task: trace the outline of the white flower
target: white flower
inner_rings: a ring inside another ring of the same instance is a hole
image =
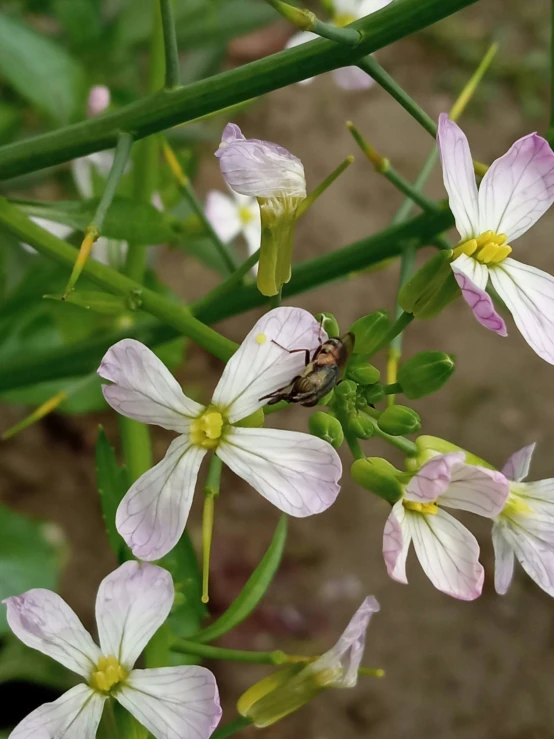
[[[445,593],[462,600],[473,600],[481,594],[484,576],[484,571],[478,560],[480,549],[475,538],[459,521],[443,510],[441,506],[468,511],[493,519],[501,510],[508,496],[508,481],[500,472],[466,464],[464,452],[453,452],[434,456],[420,468],[405,487],[403,497],[394,505],[385,526],[383,540],[383,552],[388,573],[396,581],[406,583],[406,558],[412,541],[421,566],[435,587]]]
[[[494,522],[492,536],[496,559],[495,574],[495,586],[497,593],[505,594],[513,578],[514,562],[514,555],[527,573],[548,595],[554,595],[554,479],[525,483],[521,481],[527,476],[535,444],[531,444],[512,455],[502,470],[503,474],[511,481],[509,497],[503,509]]]
[[[444,182],[462,242],[455,250],[452,268],[463,295],[481,324],[503,336],[507,334],[504,320],[495,312],[491,299],[485,292],[489,276],[495,290],[509,309],[519,330],[535,352],[549,363],[554,364],[554,278],[539,269],[520,263],[509,256],[512,250],[510,244],[529,229],[554,202],[554,153],[546,141],[535,133],[517,140],[508,151],[491,165],[477,190],[471,154],[466,136],[444,113],[439,119],[437,139],[442,162]]]
[[[336,452],[327,442],[303,433],[272,429],[239,427],[238,422],[263,407],[267,401],[260,399],[289,383],[304,368],[304,352],[290,353],[286,349],[307,349],[313,352],[322,340],[320,326],[312,315],[301,309],[282,307],[271,311],[258,321],[227,365],[207,408],[186,397],[177,382],[157,357],[141,343],[130,339],[121,340],[107,352],[98,371],[101,377],[114,383],[102,387],[108,403],[121,414],[145,423],[156,424],[180,434],[171,444],[164,459],[135,482],[119,506],[116,518],[117,529],[137,557],[148,560],[159,559],[174,547],[182,534],[188,517],[200,465],[208,450],[213,450],[227,466],[281,510],[293,516],[302,517],[324,511],[334,502],[340,489],[341,463]]]
[[[208,193],[206,200],[205,214],[217,235],[223,243],[232,242],[238,235],[242,234],[246,242],[249,255],[253,254],[260,248],[261,236],[261,229],[260,212],[258,204],[254,197],[242,195],[231,190],[231,196],[218,191],[213,190]]]
[[[67,692],[54,702],[42,705],[19,723],[9,739],[94,739],[106,700],[113,698],[126,708],[157,739],[208,739],[219,722],[221,715],[217,686],[213,674],[205,668],[197,666],[182,666],[151,669],[133,669],[136,661],[149,641],[168,616],[174,600],[174,588],[169,572],[156,566],[133,561],[125,563],[102,581],[97,595],[96,614],[100,648],[95,643],[71,608],[54,591],[35,589],[6,600],[8,625],[22,642],[59,662],[87,680]]]

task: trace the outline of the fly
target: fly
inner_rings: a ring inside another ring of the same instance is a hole
[[[310,361],[310,349],[298,349],[290,350],[280,347],[290,353],[305,352],[305,368],[302,373],[293,378],[289,384],[259,399],[261,400],[268,399],[268,405],[272,405],[284,400],[290,403],[299,403],[304,406],[311,407],[317,405],[319,401],[333,389],[339,380],[340,375],[353,351],[355,338],[354,334],[350,332],[339,338],[332,338],[319,345]]]

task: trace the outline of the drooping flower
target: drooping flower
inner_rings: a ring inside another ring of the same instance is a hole
[[[474,536],[442,506],[467,511],[493,519],[502,509],[508,496],[508,481],[500,472],[465,463],[465,455],[462,451],[436,455],[424,463],[404,488],[403,497],[395,503],[385,525],[383,540],[383,552],[388,573],[396,581],[406,583],[406,558],[412,541],[423,570],[436,588],[458,599],[473,600],[481,594],[484,576],[483,568],[479,562],[479,546]]]
[[[509,256],[512,251],[510,244],[529,229],[554,202],[554,154],[546,140],[534,133],[517,140],[508,151],[491,165],[477,190],[471,154],[465,133],[443,113],[439,119],[437,140],[442,163],[444,182],[461,241],[454,251],[454,260],[451,265],[463,295],[481,324],[502,336],[506,336],[506,327],[485,290],[489,277],[494,288],[512,314],[517,327],[534,351],[549,363],[554,364],[554,278],[543,271],[515,260]]]
[[[249,718],[256,727],[266,727],[297,710],[328,688],[352,688],[357,684],[358,672],[365,648],[366,632],[372,615],[381,609],[377,601],[373,596],[368,596],[353,616],[336,645],[317,659],[305,666],[295,665],[273,674],[253,686],[240,698],[237,707],[240,714]]]
[[[535,443],[520,450],[510,457],[502,471],[510,481],[510,493],[505,505],[493,524],[492,536],[496,559],[495,570],[495,589],[500,594],[505,594],[512,580],[514,568],[514,555],[528,575],[548,594],[554,596],[554,478],[533,482],[521,482],[528,474]]]
[[[230,195],[214,190],[209,192],[206,199],[205,214],[220,240],[226,244],[232,241],[242,233],[250,255],[254,253],[260,248],[261,236],[260,210],[256,198],[235,193],[232,189]]]
[[[137,557],[147,560],[157,560],[173,548],[183,532],[191,505],[200,463],[209,450],[214,451],[226,465],[278,508],[292,516],[303,517],[324,511],[334,502],[340,489],[338,483],[342,470],[340,459],[329,443],[310,435],[286,430],[240,427],[239,422],[263,407],[267,401],[259,399],[288,384],[304,367],[304,353],[288,353],[292,349],[307,349],[313,352],[326,337],[312,315],[302,309],[283,307],[270,311],[258,321],[226,366],[207,408],[185,396],[177,382],[157,357],[139,341],[125,339],[112,346],[103,359],[98,374],[113,384],[103,386],[105,400],[119,413],[142,422],[159,425],[180,434],[171,444],[164,459],[133,484],[118,508],[116,522],[119,532]]]
[[[205,668],[197,666],[183,666],[148,669],[133,669],[136,661],[147,644],[168,616],[174,600],[174,589],[170,574],[157,566],[130,560],[102,580],[96,600],[96,616],[100,646],[98,647],[73,611],[60,596],[50,590],[36,589],[5,600],[9,627],[24,644],[45,654],[84,678],[86,682],[75,686],[55,701],[41,706],[20,722],[11,734],[9,739],[94,739],[106,700],[116,699],[157,739],[208,739],[219,722],[221,715],[217,685],[213,674]]]
[[[221,171],[229,187],[239,194],[257,199],[260,209],[261,229],[260,256],[258,274],[258,289],[265,295],[270,296],[278,293],[282,285],[290,280],[294,229],[298,207],[306,197],[306,183],[302,161],[279,145],[256,139],[246,139],[237,124],[228,123],[224,130],[219,148],[215,155],[219,159]]]

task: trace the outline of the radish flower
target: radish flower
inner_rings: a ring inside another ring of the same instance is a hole
[[[130,560],[102,580],[97,596],[96,615],[100,648],[93,640],[71,608],[54,591],[35,589],[6,600],[8,625],[24,644],[45,654],[84,678],[86,682],[75,686],[55,701],[41,706],[20,722],[11,734],[9,739],[94,739],[106,701],[115,699],[125,708],[157,739],[208,739],[219,722],[221,715],[217,685],[213,674],[205,668],[197,666],[182,666],[151,669],[133,669],[136,661],[147,644],[168,616],[174,600],[174,588],[169,572],[156,566]]]
[[[477,191],[471,154],[465,133],[443,113],[439,119],[437,140],[441,158],[444,182],[461,241],[454,251],[452,269],[463,295],[481,324],[502,336],[507,334],[504,322],[494,309],[491,299],[485,292],[489,277],[494,288],[512,314],[517,327],[534,351],[547,362],[554,364],[554,278],[541,270],[524,264],[510,257],[513,242],[533,225],[554,201],[554,154],[546,140],[534,133],[517,140],[508,152],[494,162],[485,175]]]
[[[98,374],[113,384],[103,386],[105,400],[119,413],[142,422],[159,425],[180,434],[171,444],[164,459],[135,482],[122,501],[116,515],[117,529],[137,557],[146,560],[159,559],[174,547],[183,533],[191,505],[200,464],[209,450],[215,452],[226,465],[278,508],[291,516],[303,517],[324,511],[334,502],[340,489],[338,484],[342,471],[340,459],[329,443],[310,435],[286,430],[240,427],[239,422],[263,407],[267,401],[261,398],[288,384],[304,368],[304,352],[288,354],[287,349],[307,349],[313,352],[325,338],[317,321],[307,311],[283,306],[270,311],[258,321],[226,366],[208,408],[185,396],[177,382],[158,358],[139,341],[125,339],[114,345],[103,358]]]
[[[208,193],[205,206],[205,215],[219,238],[226,244],[232,242],[237,236],[242,235],[245,240],[249,255],[253,254],[260,248],[261,236],[260,210],[257,202],[254,197],[242,195],[231,190],[230,195],[215,190]],[[257,267],[253,270],[257,273]]]

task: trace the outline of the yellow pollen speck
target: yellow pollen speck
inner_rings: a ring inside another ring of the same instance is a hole
[[[238,212],[240,221],[244,225],[246,225],[252,221],[254,216],[251,211],[248,207],[242,206],[244,207],[240,207]]]
[[[408,510],[425,514],[436,515],[438,512],[438,507],[435,502],[423,503],[413,501],[403,500],[404,507]]]
[[[192,444],[206,448],[212,449],[217,447],[222,433],[223,425],[223,417],[218,411],[208,410],[191,424],[190,433],[190,437]]]
[[[103,657],[99,659],[97,666],[97,670],[92,673],[90,680],[90,687],[97,691],[107,693],[118,684],[126,679],[128,675],[124,668],[120,664],[115,656]]]
[[[510,493],[505,505],[501,513],[501,516],[510,518],[515,515],[532,515],[534,511],[520,496]]]
[[[267,338],[266,334],[262,333],[261,333],[256,336],[256,342],[260,345],[266,343],[267,339]]]
[[[492,231],[486,231],[477,238],[471,239],[458,245],[454,250],[453,255],[454,260],[463,254],[473,257],[478,261],[484,264],[497,264],[503,261],[512,251],[511,247],[506,244],[507,238],[506,234],[497,234]]]

